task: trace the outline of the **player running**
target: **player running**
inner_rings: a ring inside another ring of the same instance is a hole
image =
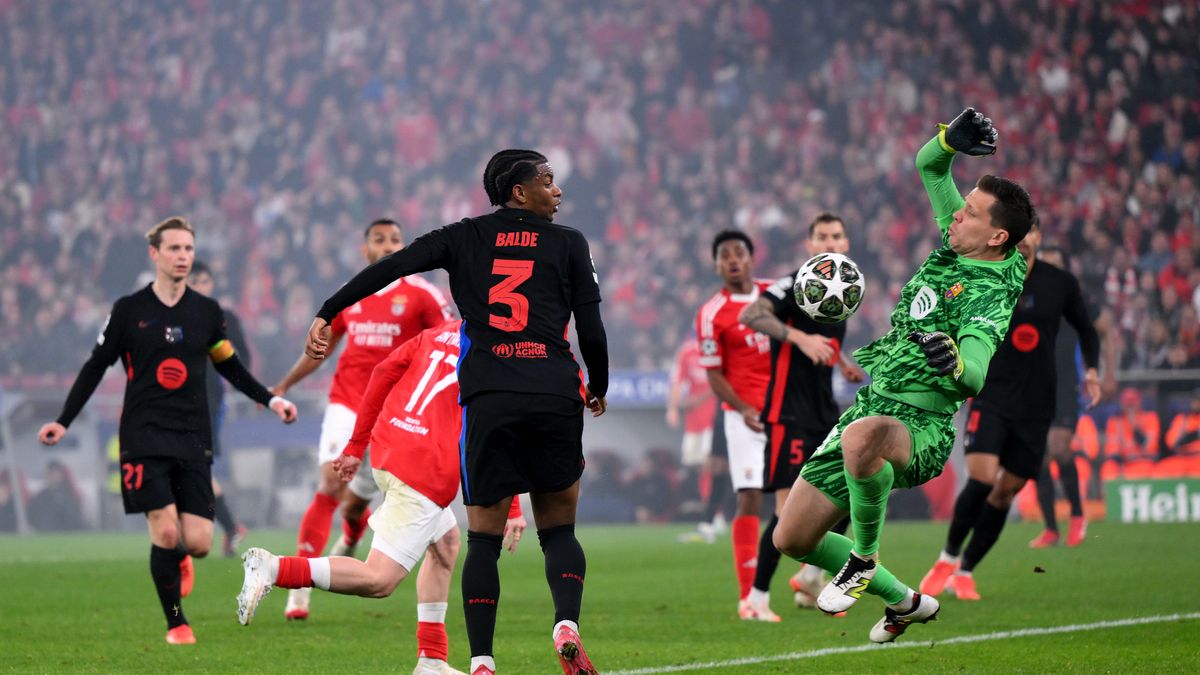
[[[302,519],[297,538],[297,556],[316,557],[323,553],[330,534],[334,512],[341,503],[343,520],[343,535],[330,551],[333,556],[352,556],[369,518],[369,504],[379,491],[369,471],[345,485],[332,465],[350,438],[362,396],[374,367],[398,346],[424,330],[443,324],[450,316],[444,297],[436,287],[417,276],[396,280],[357,302],[332,319],[329,351],[333,351],[345,336],[347,344],[337,363],[322,424],[318,447],[319,485]],[[404,247],[400,226],[391,219],[376,219],[364,231],[363,256],[370,265]],[[301,354],[289,372],[271,390],[281,396],[318,368],[324,362]],[[289,591],[285,611],[287,620],[305,620],[309,617],[311,588],[299,588]]]
[[[529,491],[555,609],[554,646],[564,673],[595,673],[582,647],[578,626],[587,563],[574,531],[582,463],[583,406],[597,416],[605,413],[608,382],[607,342],[599,310],[600,289],[586,239],[579,231],[552,222],[563,195],[545,155],[525,149],[496,152],[484,169],[484,188],[497,211],[436,229],[360,273],[324,303],[310,329],[306,353],[319,360],[328,353],[331,319],[345,308],[397,278],[437,268],[448,270],[452,294],[463,319],[458,379],[464,420],[460,448],[462,488],[468,516],[468,543],[462,578],[462,593],[474,675],[494,674],[493,639],[500,588],[497,563],[512,495]],[[590,381],[585,385],[566,336],[572,314]]]
[[[833,394],[832,374],[834,363],[840,363],[845,377],[849,382],[861,382],[864,374],[842,351],[846,330],[846,323],[824,324],[810,319],[796,303],[793,292],[798,269],[774,283],[756,300],[742,309],[739,322],[771,338],[771,377],[761,418],[766,427],[767,441],[763,447],[764,459],[763,492],[775,492],[775,514],[763,533],[758,552],[756,573],[747,599],[751,609],[761,616],[773,616],[768,606],[770,584],[781,555],[772,540],[779,516],[802,466],[837,422],[838,406]],[[849,250],[849,241],[843,219],[830,213],[821,213],[810,223],[806,249],[810,257],[822,253],[846,254]],[[825,583],[824,572],[814,565],[802,565],[800,571],[790,580],[797,606],[815,608],[817,595]],[[832,529],[839,534],[844,533],[848,523],[844,519]]]
[[[1017,247],[1028,263],[1023,291],[1012,314],[1010,329],[991,362],[985,385],[971,403],[964,444],[969,480],[958,496],[943,552],[921,582],[920,593],[932,596],[940,595],[948,583],[960,600],[979,600],[972,572],[997,540],[1004,526],[1012,500],[1029,479],[1035,480],[1042,470],[1047,440],[1056,409],[1056,344],[1061,322],[1065,318],[1078,335],[1085,365],[1084,384],[1090,407],[1100,399],[1099,358],[1101,344],[1076,279],[1070,272],[1036,260],[1041,234],[1036,217],[1030,231]]]
[[[1079,476],[1072,444],[1080,417],[1080,378],[1076,360],[1080,358],[1077,335],[1069,326],[1061,326],[1055,346],[1056,383],[1055,413],[1046,442],[1046,458],[1036,482],[1038,502],[1045,525],[1043,532],[1029,543],[1032,549],[1056,545],[1060,538],[1055,510],[1055,484],[1049,468],[1051,463],[1057,464],[1058,477],[1069,505],[1070,517],[1066,545],[1072,547],[1080,545],[1087,534]],[[1117,388],[1115,377],[1118,348],[1117,340],[1106,339],[1112,318],[1108,310],[1096,307],[1095,303],[1088,303],[1090,309],[1099,311],[1090,317],[1101,338],[1101,399],[1108,398]],[[1041,246],[1037,255],[1039,261],[1066,270],[1070,270],[1065,253],[1059,246]]]
[[[370,470],[385,493],[384,501],[369,520],[375,535],[366,563],[350,557],[277,557],[260,548],[251,549],[244,557],[245,582],[239,597],[239,622],[249,624],[261,599],[275,586],[293,589],[317,587],[337,593],[376,598],[388,597],[428,552],[416,578],[418,663],[413,675],[460,673],[447,665],[448,641],[444,624],[451,578],[461,542],[455,518],[448,506],[458,491],[460,468],[458,446],[462,418],[455,370],[460,356],[460,321],[427,330],[393,350],[374,370],[360,404],[352,438],[332,466],[347,483],[356,476],[369,443],[372,449]],[[508,525],[514,549],[524,527],[517,498],[513,500]]]
[[[841,415],[838,424],[803,467],[780,516],[774,542],[784,554],[837,573],[818,597],[818,607],[830,614],[848,610],[865,591],[882,597],[888,608],[869,633],[873,642],[892,642],[911,624],[934,620],[939,608],[936,598],[915,593],[878,562],[879,541],[890,490],[917,486],[940,474],[953,446],[953,414],[965,399],[981,390],[990,358],[1002,340],[1023,285],[1027,264],[1015,247],[1028,231],[1034,212],[1028,193],[1014,182],[985,174],[964,200],[954,183],[950,167],[957,152],[978,156],[994,153],[996,133],[990,120],[968,107],[917,153],[916,163],[942,236],[942,246],[930,254],[902,290],[889,332],[854,354],[872,378],[872,383],[859,389],[855,403]],[[828,530],[849,512],[855,541]]]
[[[738,318],[743,308],[757,300],[770,284],[753,278],[753,243],[745,233],[737,230],[723,230],[712,241],[712,253],[718,275],[722,278],[723,288],[701,307],[696,318],[700,347],[700,365],[706,369],[710,386],[722,403],[724,430],[727,444],[730,479],[737,496],[737,507],[731,530],[735,571],[739,588],[738,614],[741,619],[776,622],[781,619],[762,603],[758,609],[750,605],[749,596],[756,569],[757,552],[760,547],[759,517],[763,489],[765,433],[761,418],[771,373],[770,339],[742,324]]]
[[[155,280],[144,288],[115,302],[90,356],[75,381],[56,421],[42,425],[38,437],[45,446],[58,443],[101,381],[107,368],[120,359],[128,376],[119,426],[121,489],[126,514],[145,513],[151,540],[150,571],[168,627],[165,640],[171,644],[192,644],[197,642],[180,604],[192,588],[191,556],[204,557],[211,549],[213,529],[212,434],[206,395],[205,362],[211,360],[219,374],[253,400],[272,409],[286,424],[296,420],[296,406],[279,396],[273,396],[243,367],[226,335],[222,311],[217,302],[188,288],[185,283],[195,258],[194,229],[183,217],[169,217],[148,231],[149,257],[155,266]]]

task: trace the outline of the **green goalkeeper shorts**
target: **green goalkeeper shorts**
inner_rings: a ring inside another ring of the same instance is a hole
[[[801,477],[822,492],[837,506],[849,510],[849,492],[845,474],[841,438],[843,430],[854,421],[871,416],[888,416],[898,419],[909,431],[911,442],[911,457],[908,465],[901,471],[897,471],[894,488],[908,488],[918,486],[940,475],[952,450],[956,433],[952,415],[943,415],[916,408],[872,392],[868,385],[858,389],[855,403],[842,413],[836,425],[801,470]]]

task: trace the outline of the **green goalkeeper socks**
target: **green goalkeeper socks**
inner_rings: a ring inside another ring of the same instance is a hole
[[[854,552],[860,557],[865,558],[878,552],[880,537],[886,513],[887,501],[894,482],[894,469],[890,463],[885,462],[883,468],[872,476],[864,478],[854,478],[847,470],[845,474],[849,490],[851,518],[854,537]]]
[[[845,536],[830,532],[826,534],[815,550],[798,560],[805,563],[814,565],[836,575],[851,555],[852,542]],[[908,587],[902,583],[886,568],[877,562],[875,576],[869,583],[866,592],[878,596],[889,605],[900,605],[906,598]]]

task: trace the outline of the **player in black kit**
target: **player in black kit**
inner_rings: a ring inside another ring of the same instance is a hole
[[[337,313],[397,278],[438,268],[447,270],[453,298],[463,319],[458,374],[463,415],[461,450],[463,495],[468,517],[467,553],[462,578],[462,594],[472,658],[471,675],[495,673],[492,644],[500,589],[497,562],[512,494],[530,492],[548,580],[555,607],[554,645],[564,669],[574,673],[594,673],[579,639],[578,626],[586,562],[573,530],[582,468],[583,405],[597,417],[605,412],[608,381],[607,341],[599,310],[600,292],[587,241],[579,231],[552,222],[563,194],[545,156],[530,150],[503,150],[492,157],[484,171],[484,188],[497,211],[451,224],[418,237],[410,245],[362,271],[325,302],[311,326],[306,352],[314,360],[326,356],[330,322]],[[573,313],[580,347],[590,381],[585,385],[565,335]]]
[[[1068,272],[1048,264],[1037,263],[1035,256],[1042,237],[1036,217],[1027,237],[1018,245],[1028,264],[1025,286],[1012,315],[1009,331],[991,363],[983,388],[970,406],[964,443],[969,480],[958,496],[944,551],[920,584],[921,594],[939,595],[949,583],[960,600],[979,600],[972,572],[1000,536],[1013,498],[1028,480],[1036,479],[1042,469],[1048,432],[1055,416],[1056,394],[1055,345],[1063,317],[1078,334],[1086,370],[1085,387],[1092,406],[1100,399],[1098,364],[1100,349],[1099,336],[1091,321],[1077,280]],[[969,533],[972,539],[963,551]]]
[[[779,514],[805,460],[810,457],[836,423],[840,412],[834,398],[832,380],[833,366],[840,362],[845,377],[852,382],[861,382],[864,374],[841,349],[846,333],[846,323],[824,324],[815,322],[803,312],[795,301],[793,288],[798,269],[774,283],[767,291],[743,309],[739,317],[741,323],[771,338],[771,377],[761,418],[766,428],[763,492],[775,492],[775,514],[760,538],[755,577],[748,599],[752,607],[761,615],[778,618],[767,606],[770,583],[781,557],[772,540]],[[810,223],[806,249],[810,256],[822,253],[847,253],[850,245],[842,218],[830,213],[821,213]],[[815,608],[816,596],[824,585],[823,570],[807,564],[791,581],[797,605]],[[844,532],[848,522],[844,520],[834,531]]]
[[[185,219],[173,216],[148,231],[149,255],[155,266],[156,279],[144,289],[117,300],[90,356],[72,387],[58,419],[41,427],[38,440],[47,445],[57,444],[90,397],[110,365],[121,359],[127,378],[119,431],[122,494],[126,513],[146,513],[151,541],[150,569],[168,625],[167,643],[192,644],[196,640],[179,603],[190,590],[190,579],[183,579],[181,567],[190,566],[188,555],[203,557],[211,548],[214,499],[211,480],[212,438],[205,384],[206,361],[211,360],[220,374],[253,400],[270,407],[285,423],[296,420],[296,407],[283,398],[273,397],[240,363],[225,333],[222,311],[217,302],[187,288],[185,281],[194,261],[194,230]]]

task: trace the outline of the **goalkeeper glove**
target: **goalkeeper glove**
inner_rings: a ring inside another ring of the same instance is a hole
[[[918,345],[924,353],[929,366],[943,376],[952,376],[956,381],[963,375],[964,366],[957,345],[949,335],[939,331],[928,333],[914,331],[908,335],[908,339]]]
[[[992,124],[992,120],[969,106],[961,112],[949,125],[939,124],[939,141],[943,148],[975,156],[985,156],[995,153],[998,134]]]

